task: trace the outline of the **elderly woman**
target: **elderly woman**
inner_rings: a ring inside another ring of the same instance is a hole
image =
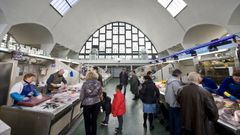
[[[89,71],[86,76],[86,82],[84,82],[81,90],[80,97],[81,105],[83,108],[83,113],[85,125],[85,129],[86,135],[96,135],[97,127],[97,120],[98,114],[100,110],[100,97],[102,90],[101,84],[98,80],[97,75],[95,72]]]

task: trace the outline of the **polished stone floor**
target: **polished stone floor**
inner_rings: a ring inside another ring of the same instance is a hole
[[[149,131],[149,126],[146,131],[145,129],[144,131],[143,124],[143,119],[142,104],[140,100],[136,101],[132,100],[133,96],[131,92],[129,91],[129,87],[128,85],[126,97],[126,101],[127,111],[124,117],[123,131],[121,135],[167,135],[169,134],[165,129],[160,123],[158,119],[155,119],[154,122],[155,129],[151,131]],[[98,135],[114,135],[115,133],[115,129],[118,125],[117,118],[110,116],[109,123],[108,127],[104,127],[100,125],[100,123],[103,119],[103,115],[102,112],[99,116],[98,123],[98,129],[97,131]],[[84,124],[83,120],[78,120],[75,124],[70,130],[67,135],[84,135],[85,133]],[[105,87],[105,89],[110,97],[113,98],[113,95],[115,91],[114,89],[117,84],[120,81],[117,79],[113,79],[109,81],[109,82]]]

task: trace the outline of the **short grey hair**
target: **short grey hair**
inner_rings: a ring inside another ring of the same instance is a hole
[[[188,80],[191,82],[198,82],[201,77],[199,73],[195,72],[190,72],[188,76]]]

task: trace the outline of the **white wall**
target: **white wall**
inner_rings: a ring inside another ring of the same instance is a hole
[[[196,71],[195,67],[194,66],[193,60],[184,60],[186,61],[182,61],[178,63],[176,61],[174,64],[175,68],[177,68],[181,70],[183,75],[185,75],[190,72]]]
[[[48,0],[0,0],[0,8],[6,18],[8,27],[10,27],[16,24],[25,23],[36,23],[41,25],[48,29],[52,33],[54,41],[53,44],[58,43],[78,52],[87,39],[95,30],[108,23],[115,21],[122,21],[130,23],[141,29],[145,35],[146,34],[156,47],[159,52],[177,44],[182,43],[185,33],[191,28],[197,25],[204,24],[215,24],[227,29],[229,33],[233,33],[235,31],[240,31],[240,27],[235,27],[235,29],[228,28],[229,26],[228,22],[232,14],[240,2],[239,0],[185,0],[188,5],[176,18],[173,18],[161,5],[157,3],[157,0],[82,0],[77,4],[62,18],[50,5]],[[48,46],[50,51],[52,46]],[[4,33],[0,33],[1,36]]]
[[[169,73],[170,70],[168,69],[172,69],[172,65],[170,64],[167,65],[162,68],[162,72],[161,70],[159,70],[154,74],[156,77],[156,79],[157,81],[162,80],[167,80],[171,75],[170,71]],[[163,75],[163,79],[162,77]]]
[[[47,72],[47,76],[46,74],[43,78],[41,78],[43,82],[46,82],[50,75],[56,72],[61,69],[64,69],[67,75],[68,76],[65,76],[66,81],[67,79],[68,85],[72,85],[78,83],[79,83],[80,78],[79,77],[79,72],[73,69],[69,66],[61,62],[56,60],[55,62],[55,66],[50,65],[46,68],[48,68]],[[70,77],[69,72],[72,71],[73,71],[74,77]]]

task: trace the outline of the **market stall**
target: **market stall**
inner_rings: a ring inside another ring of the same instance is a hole
[[[50,135],[55,135],[65,131],[63,130],[69,128],[74,120],[80,116],[82,112],[80,109],[80,100],[79,102],[80,91],[82,84],[81,82],[80,84],[69,86],[66,92],[57,93],[52,95],[51,94],[51,98],[39,104],[32,107],[26,106],[2,106],[0,112],[1,116],[0,114],[1,119],[11,126],[13,130],[12,134],[27,134],[46,135],[46,133]],[[37,128],[43,128],[43,131],[39,132],[35,131],[39,129]],[[44,124],[39,127],[38,126],[41,123],[38,123],[39,120]],[[26,121],[26,125],[22,125],[22,121]],[[31,125],[36,125],[31,128],[30,124]],[[42,117],[46,117],[43,120]],[[13,125],[13,121],[15,121],[14,123]],[[33,101],[28,101],[31,102]]]
[[[228,99],[222,97],[215,94],[213,94],[214,99],[217,106],[219,110],[219,117],[218,121],[216,125],[216,130],[219,135],[240,135],[240,104],[238,104]],[[167,106],[165,102],[165,90],[166,90],[164,82],[156,82],[156,86],[159,88],[160,94],[160,102],[166,105],[165,107],[167,108]]]
[[[64,134],[82,114],[82,110],[80,108],[80,99],[79,101],[81,87],[84,81],[82,81],[74,85],[70,85],[65,89],[60,89],[49,97],[49,95],[43,95],[43,98],[46,98],[47,100],[33,106],[28,104],[24,106],[24,104],[19,105],[15,106],[1,106],[0,111],[0,119],[9,125],[12,129],[12,135],[26,134],[29,135],[33,134],[36,135],[51,135]],[[109,75],[104,75],[103,77],[104,83],[112,77]],[[41,129],[41,131],[38,130]]]

